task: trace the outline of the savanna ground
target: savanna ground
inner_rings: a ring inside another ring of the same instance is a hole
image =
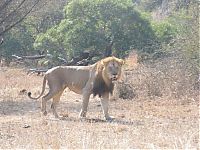
[[[36,149],[34,148],[45,149],[50,148],[55,149],[59,148],[74,149],[135,149],[156,149],[160,148],[175,149],[198,149],[199,137],[199,116],[198,112],[199,108],[198,100],[193,98],[177,99],[159,98],[148,99],[134,98],[130,100],[117,99],[110,102],[110,114],[115,117],[115,120],[111,122],[107,122],[103,121],[103,117],[100,105],[99,99],[91,97],[89,108],[86,120],[79,120],[78,116],[81,106],[81,96],[66,90],[61,98],[58,109],[59,114],[63,116],[63,120],[55,120],[50,109],[50,103],[48,103],[48,114],[45,118],[40,116],[40,100],[30,100],[27,96],[27,91],[32,91],[34,96],[38,95],[41,90],[42,80],[41,76],[32,75],[28,76],[25,70],[2,67],[0,69],[0,149],[10,149],[17,148]]]

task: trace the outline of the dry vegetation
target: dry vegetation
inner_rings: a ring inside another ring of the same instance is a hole
[[[92,98],[90,101],[87,120],[79,121],[78,115],[81,105],[81,97],[67,90],[65,91],[58,108],[59,112],[64,118],[61,120],[55,120],[50,109],[50,102],[48,106],[49,110],[48,116],[44,118],[40,116],[40,101],[29,100],[26,95],[30,89],[37,96],[41,89],[42,77],[34,75],[27,76],[25,70],[0,67],[0,149],[19,148],[35,148],[44,149],[51,148],[55,149],[59,148],[76,149],[80,148],[89,149],[144,149],[142,148],[151,149],[165,148],[176,149],[198,149],[199,137],[199,118],[198,89],[193,89],[193,81],[187,75],[188,71],[177,61],[175,65],[173,59],[169,64],[164,61],[160,64],[156,61],[151,65],[138,65],[137,68],[131,71],[126,71],[124,81],[127,85],[132,85],[134,91],[131,99],[121,99],[110,101],[110,112],[116,119],[112,122],[106,122],[102,120],[103,118],[100,105],[98,98]],[[123,89],[127,86],[122,87],[118,89]],[[186,74],[182,74],[184,70]]]

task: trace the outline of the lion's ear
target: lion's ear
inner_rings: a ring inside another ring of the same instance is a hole
[[[102,66],[106,66],[107,61],[101,60],[101,64]]]
[[[120,65],[124,65],[125,63],[126,62],[122,59],[119,59],[119,61]]]
[[[99,71],[103,69],[104,67],[105,69],[106,63],[106,62],[102,60],[100,62],[100,66],[99,64],[98,69]]]
[[[104,61],[102,59],[100,63],[102,64],[100,65],[104,65]]]

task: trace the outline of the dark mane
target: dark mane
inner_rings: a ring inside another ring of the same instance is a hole
[[[94,96],[99,95],[100,98],[103,94],[104,94],[108,92],[112,94],[113,93],[114,85],[115,84],[111,83],[108,85],[106,84],[101,75],[97,75],[97,76],[94,82],[92,91]]]

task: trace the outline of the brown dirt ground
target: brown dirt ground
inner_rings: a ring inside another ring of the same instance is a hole
[[[35,96],[38,95],[41,89],[42,81],[42,77],[34,75],[28,76],[23,69],[0,68],[0,149],[11,149],[15,148],[36,149],[34,148],[45,149],[50,148],[55,149],[59,148],[76,149],[135,149],[156,149],[160,148],[181,149],[198,149],[199,137],[199,107],[198,100],[195,100],[189,97],[181,100],[160,98],[152,100],[148,99],[141,100],[141,99],[124,100],[120,99],[110,102],[110,114],[115,117],[115,120],[111,122],[104,122],[101,110],[100,103],[98,98],[91,98],[89,105],[88,115],[86,120],[79,120],[78,116],[81,106],[81,96],[67,90],[65,90],[58,107],[59,114],[63,116],[63,120],[55,120],[50,109],[50,101],[48,104],[48,114],[45,118],[40,116],[40,100],[30,100],[27,96],[27,91],[32,91]]]

